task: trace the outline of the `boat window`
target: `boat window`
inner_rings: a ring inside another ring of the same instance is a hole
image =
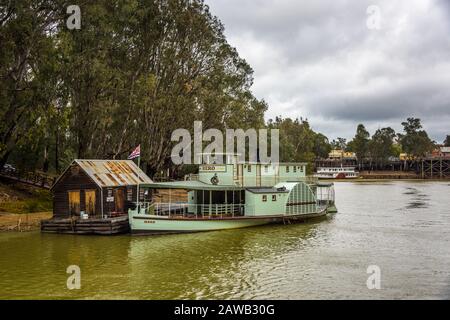
[[[262,201],[265,202],[267,201],[267,195],[263,195],[262,197]]]
[[[276,194],[275,194],[273,195],[272,196],[272,201],[276,201]]]
[[[248,165],[247,168],[247,170],[250,174],[251,170],[251,165]]]
[[[293,168],[293,172],[296,173],[297,171],[297,166],[294,166]]]
[[[289,173],[290,169],[289,166],[286,166],[286,173]]]

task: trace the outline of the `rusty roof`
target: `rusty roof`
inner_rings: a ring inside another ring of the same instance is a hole
[[[78,164],[90,177],[93,180],[101,187],[123,186],[130,185],[135,185],[145,183],[153,183],[151,179],[131,160],[95,160],[75,159],[74,163]]]

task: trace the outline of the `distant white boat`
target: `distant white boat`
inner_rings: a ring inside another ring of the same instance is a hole
[[[317,178],[324,179],[347,179],[358,178],[359,176],[359,172],[355,171],[355,167],[346,167],[340,166],[342,167],[319,167],[316,174],[313,175]]]

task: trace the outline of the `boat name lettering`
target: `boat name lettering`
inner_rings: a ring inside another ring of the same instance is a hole
[[[200,167],[200,171],[207,172],[213,171],[216,172],[226,172],[226,166],[224,165],[203,165],[201,166]]]

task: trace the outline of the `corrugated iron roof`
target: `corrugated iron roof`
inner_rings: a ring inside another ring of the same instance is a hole
[[[144,183],[148,184],[153,183],[151,179],[131,160],[91,160],[77,159],[73,162],[78,164],[100,187],[107,187],[118,186],[135,185]]]

